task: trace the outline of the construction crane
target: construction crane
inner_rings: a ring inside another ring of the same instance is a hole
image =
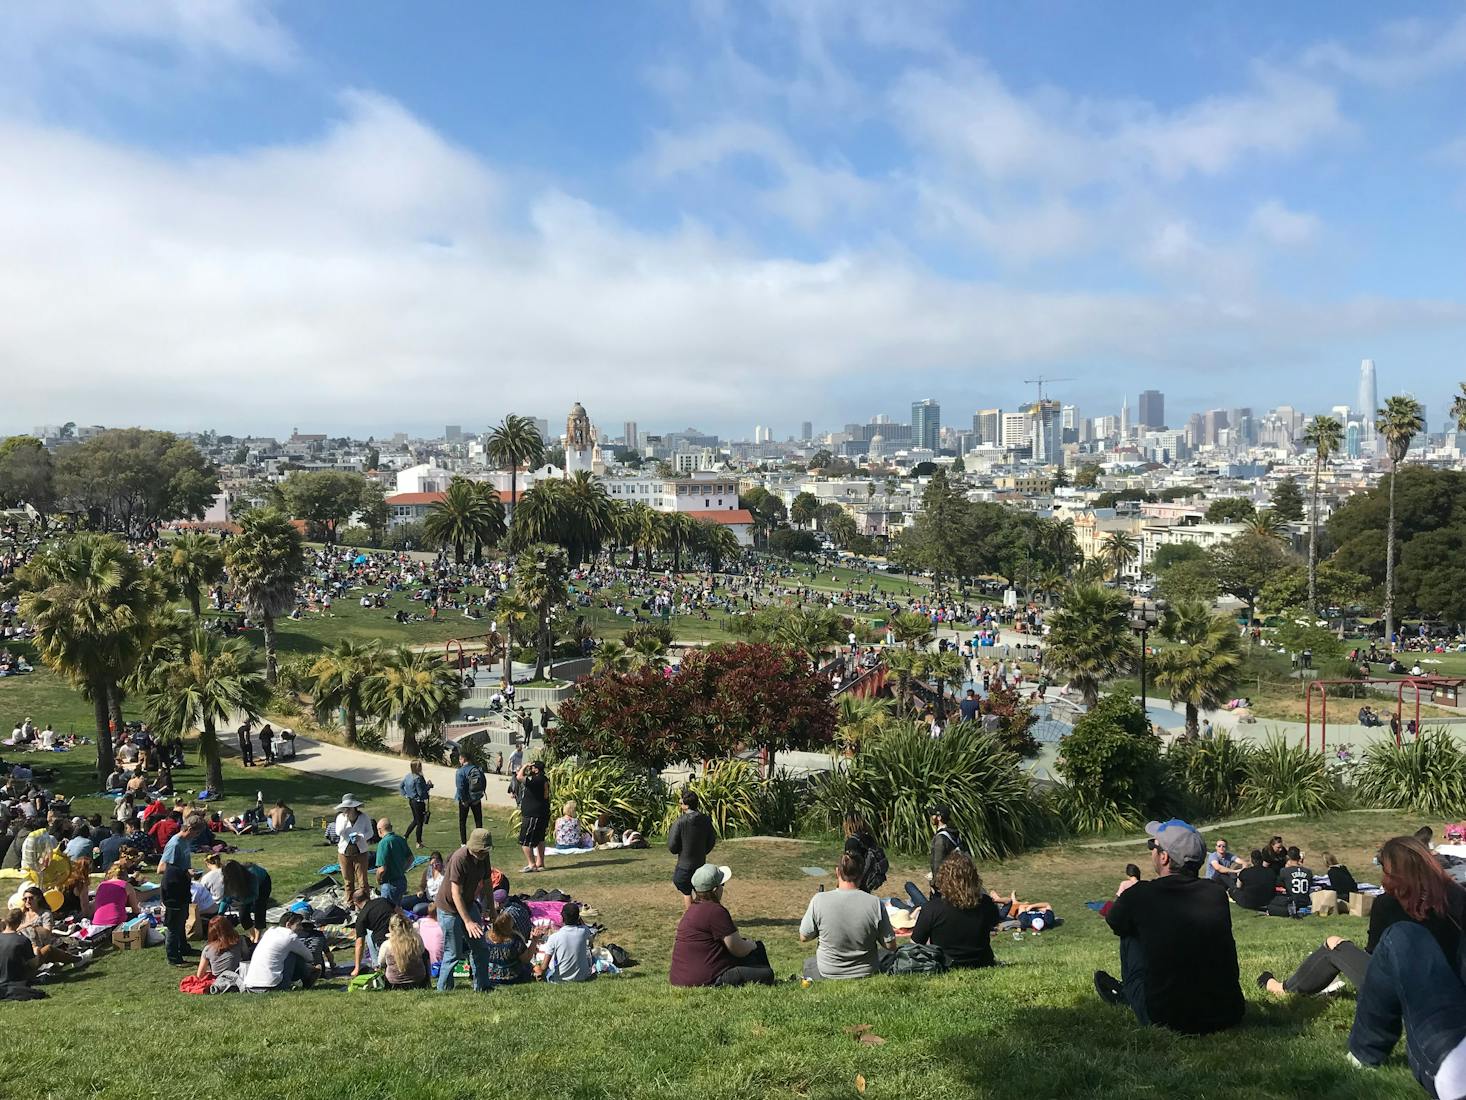
[[[1045,384],[1057,381],[1066,381],[1075,380],[1071,377],[1058,378],[1041,375],[1034,379],[1023,380],[1025,384],[1036,384],[1038,388],[1037,402],[1042,402],[1044,398],[1043,389]]]

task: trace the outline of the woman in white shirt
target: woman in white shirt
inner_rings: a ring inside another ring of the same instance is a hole
[[[361,811],[363,804],[352,795],[346,794],[337,808],[338,813],[335,822],[343,883],[347,897],[355,897],[358,891],[369,891],[368,873],[371,846],[375,836],[375,826],[370,816]]]

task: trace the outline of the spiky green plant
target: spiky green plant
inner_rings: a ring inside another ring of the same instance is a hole
[[[1249,758],[1240,806],[1248,812],[1267,814],[1300,813],[1310,817],[1342,807],[1345,800],[1342,790],[1330,772],[1323,754],[1289,742],[1283,737],[1271,735]]]
[[[660,777],[622,758],[603,756],[586,759],[573,759],[556,762],[548,768],[547,775],[557,802],[576,800],[579,817],[587,823],[594,823],[603,812],[618,830],[633,829],[648,835],[661,824],[669,793]]]
[[[724,836],[756,832],[759,824],[761,801],[761,781],[754,763],[739,759],[726,759],[715,762],[702,774],[691,779],[686,786],[673,794],[666,805],[661,828],[664,833],[678,814],[677,796],[683,788],[697,793],[702,810],[711,817],[718,835]]]
[[[1406,741],[1398,747],[1390,741],[1376,743],[1367,750],[1363,763],[1356,773],[1356,793],[1360,800],[1376,807],[1398,809],[1426,816],[1456,818],[1466,814],[1466,757],[1453,738],[1441,728],[1423,731],[1420,737]]]
[[[1164,756],[1171,786],[1184,796],[1187,803],[1186,812],[1202,819],[1220,817],[1234,811],[1241,798],[1255,748],[1224,733],[1210,739],[1185,739],[1174,741]]]

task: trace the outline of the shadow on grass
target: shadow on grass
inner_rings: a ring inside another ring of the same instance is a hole
[[[800,918],[793,917],[787,918],[775,918],[762,917],[738,920],[739,927],[788,927],[797,928],[801,922]]]
[[[572,860],[560,863],[550,863],[546,865],[546,873],[553,872],[558,874],[568,870],[614,866],[639,862],[635,859],[628,857],[605,859],[587,861],[581,860]]]

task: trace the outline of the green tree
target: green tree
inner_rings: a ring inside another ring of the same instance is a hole
[[[443,499],[432,504],[423,522],[425,536],[435,545],[452,547],[456,564],[463,564],[471,548],[475,561],[479,560],[482,546],[496,544],[505,532],[504,512],[496,491],[487,483],[477,483],[461,477],[453,477]]]
[[[1210,558],[1203,552],[1201,557],[1177,561],[1160,574],[1157,583],[1157,590],[1160,596],[1171,602],[1198,601],[1211,607],[1222,592]]]
[[[1212,572],[1221,590],[1247,604],[1247,620],[1249,627],[1255,617],[1257,599],[1266,582],[1281,569],[1297,560],[1276,538],[1248,531],[1235,537],[1225,544],[1210,551],[1208,555]]]
[[[1205,520],[1209,523],[1245,523],[1251,520],[1257,512],[1251,501],[1245,498],[1232,497],[1214,500],[1209,504],[1205,513]]]
[[[1158,547],[1150,562],[1150,570],[1153,575],[1159,577],[1166,573],[1171,567],[1182,562],[1202,560],[1205,556],[1203,548],[1195,543],[1184,542],[1180,543],[1167,543]]]
[[[334,711],[341,710],[347,746],[353,746],[357,743],[359,717],[367,712],[367,692],[370,681],[381,669],[384,657],[375,638],[365,643],[344,639],[313,660],[309,670],[310,686],[318,719],[324,720]]]
[[[838,515],[832,517],[825,528],[836,548],[843,550],[849,549],[859,537],[859,531],[855,520],[842,510]]]
[[[152,536],[163,522],[187,518],[200,518],[221,491],[216,470],[193,443],[166,432],[129,428],[102,431],[81,444],[63,449],[56,462],[56,484],[59,495],[70,507],[86,512],[92,527],[118,530],[139,537]]]
[[[487,453],[498,463],[509,468],[511,481],[508,507],[516,513],[518,508],[517,473],[521,466],[532,469],[545,461],[545,445],[532,418],[510,413],[491,432],[486,442]]]
[[[1125,532],[1117,531],[1107,535],[1102,544],[1100,556],[1110,576],[1117,578],[1121,576],[1128,565],[1138,557],[1140,551],[1137,539],[1132,535]]]
[[[36,648],[42,663],[80,688],[93,705],[96,731],[98,789],[102,789],[114,766],[110,703],[117,695],[120,683],[136,666],[144,640],[143,627],[152,613],[157,594],[140,563],[118,538],[94,533],[81,533],[43,546],[17,573],[21,617],[34,628]]]
[[[159,548],[155,566],[167,582],[187,599],[195,621],[202,617],[202,591],[221,580],[224,564],[220,543],[215,537],[195,532],[188,532],[167,540]]]
[[[721,572],[726,561],[738,557],[741,549],[736,535],[727,527],[714,521],[698,521],[691,544],[695,553],[703,559],[711,572]]]
[[[1199,732],[1199,709],[1217,709],[1232,697],[1239,681],[1244,658],[1244,649],[1234,621],[1228,616],[1212,614],[1208,606],[1195,600],[1171,606],[1162,622],[1161,635],[1175,644],[1158,652],[1154,662],[1154,684],[1167,693],[1172,703],[1185,703],[1186,731],[1193,737]]]
[[[150,720],[160,734],[182,738],[197,727],[199,754],[205,764],[207,785],[216,795],[224,789],[224,782],[217,728],[240,715],[252,720],[261,714],[270,695],[256,650],[242,639],[224,639],[196,622],[192,629],[176,638],[164,658],[152,667],[147,677],[146,707]]]
[[[1325,608],[1343,608],[1361,604],[1367,597],[1372,585],[1368,577],[1336,565],[1329,561],[1324,561],[1317,567],[1315,579],[1318,605]],[[1287,608],[1308,606],[1309,574],[1306,566],[1290,564],[1274,572],[1264,584],[1258,598],[1258,605],[1267,615],[1276,614]]]
[[[550,657],[552,630],[552,615],[556,607],[563,606],[567,598],[567,559],[563,549],[553,544],[539,543],[525,548],[516,559],[514,571],[514,591],[521,602],[533,612],[536,624],[536,659],[534,679],[541,679],[545,676]]]
[[[1386,645],[1394,647],[1394,613],[1395,583],[1394,571],[1396,533],[1395,520],[1395,480],[1399,465],[1404,461],[1414,436],[1424,429],[1424,420],[1421,405],[1413,397],[1397,395],[1387,398],[1384,407],[1378,410],[1376,427],[1385,442],[1391,465],[1390,474],[1390,515],[1387,529],[1385,599],[1384,604]]]
[[[401,754],[411,759],[419,755],[419,734],[439,732],[446,723],[456,717],[465,691],[458,670],[426,654],[398,649],[383,656],[377,670],[364,685],[364,702],[367,713],[396,724],[403,735]]]
[[[1092,489],[1096,487],[1101,473],[1101,465],[1092,463],[1087,463],[1079,466],[1074,477],[1074,487],[1082,489]]]
[[[822,470],[830,466],[834,462],[834,457],[828,449],[822,449],[815,452],[808,462],[806,468],[810,471]]]
[[[1458,431],[1466,431],[1466,382],[1458,384],[1458,393],[1454,395],[1450,407],[1450,416],[1455,421]]]
[[[309,534],[332,546],[337,540],[337,531],[361,508],[367,482],[363,475],[341,471],[324,470],[292,473],[280,486],[289,515],[306,522]]]
[[[800,492],[795,498],[789,510],[790,522],[800,528],[806,528],[814,521],[819,505],[819,500],[813,494],[806,492]]]
[[[567,537],[561,544],[566,548],[572,567],[594,558],[608,542],[614,538],[615,526],[615,505],[603,484],[587,471],[578,471],[567,483],[566,499],[568,523]]]
[[[1314,468],[1311,498],[1308,561],[1308,589],[1307,604],[1310,614],[1316,613],[1317,607],[1316,589],[1318,520],[1321,472],[1333,454],[1339,450],[1343,442],[1344,430],[1339,421],[1331,417],[1319,415],[1315,417],[1306,428],[1303,441],[1314,450]]]
[[[253,510],[240,521],[241,533],[230,540],[224,553],[230,585],[250,615],[261,621],[266,681],[273,687],[277,678],[275,618],[294,606],[296,588],[306,573],[302,537],[287,517],[275,508]]]
[[[54,466],[51,455],[40,440],[30,436],[18,435],[7,438],[0,443],[0,508],[16,508],[28,505],[38,514],[40,528],[44,530],[48,515],[54,510],[57,498]]]
[[[1137,701],[1110,694],[1093,705],[1075,724],[1072,733],[1064,740],[1062,754],[1055,767],[1068,786],[1060,803],[1072,825],[1086,831],[1117,825],[1133,825],[1146,819],[1165,794],[1160,740],[1151,729],[1147,714]]]
[[[775,626],[767,640],[800,652],[817,668],[822,652],[837,645],[843,640],[844,630],[840,618],[829,609],[779,608]]]
[[[768,541],[768,548],[771,553],[782,557],[791,558],[799,554],[815,554],[819,548],[818,540],[812,532],[781,529],[770,534]]]
[[[1044,665],[1067,677],[1070,686],[1081,693],[1086,704],[1093,705],[1098,698],[1101,685],[1129,669],[1134,661],[1129,623],[1130,601],[1123,593],[1091,585],[1075,585],[1068,590],[1059,608],[1050,618],[1050,630]]]
[[[960,685],[965,676],[966,665],[961,655],[953,649],[947,649],[927,655],[925,672],[927,676],[934,680],[937,699],[936,712],[939,721],[944,721],[946,716],[946,686],[953,684]]]
[[[385,493],[381,484],[373,480],[363,479],[358,518],[366,529],[372,546],[382,546],[390,521],[390,511],[385,499]]]
[[[1271,495],[1271,509],[1283,522],[1296,522],[1304,518],[1303,496],[1295,478],[1290,475],[1278,482]]]

